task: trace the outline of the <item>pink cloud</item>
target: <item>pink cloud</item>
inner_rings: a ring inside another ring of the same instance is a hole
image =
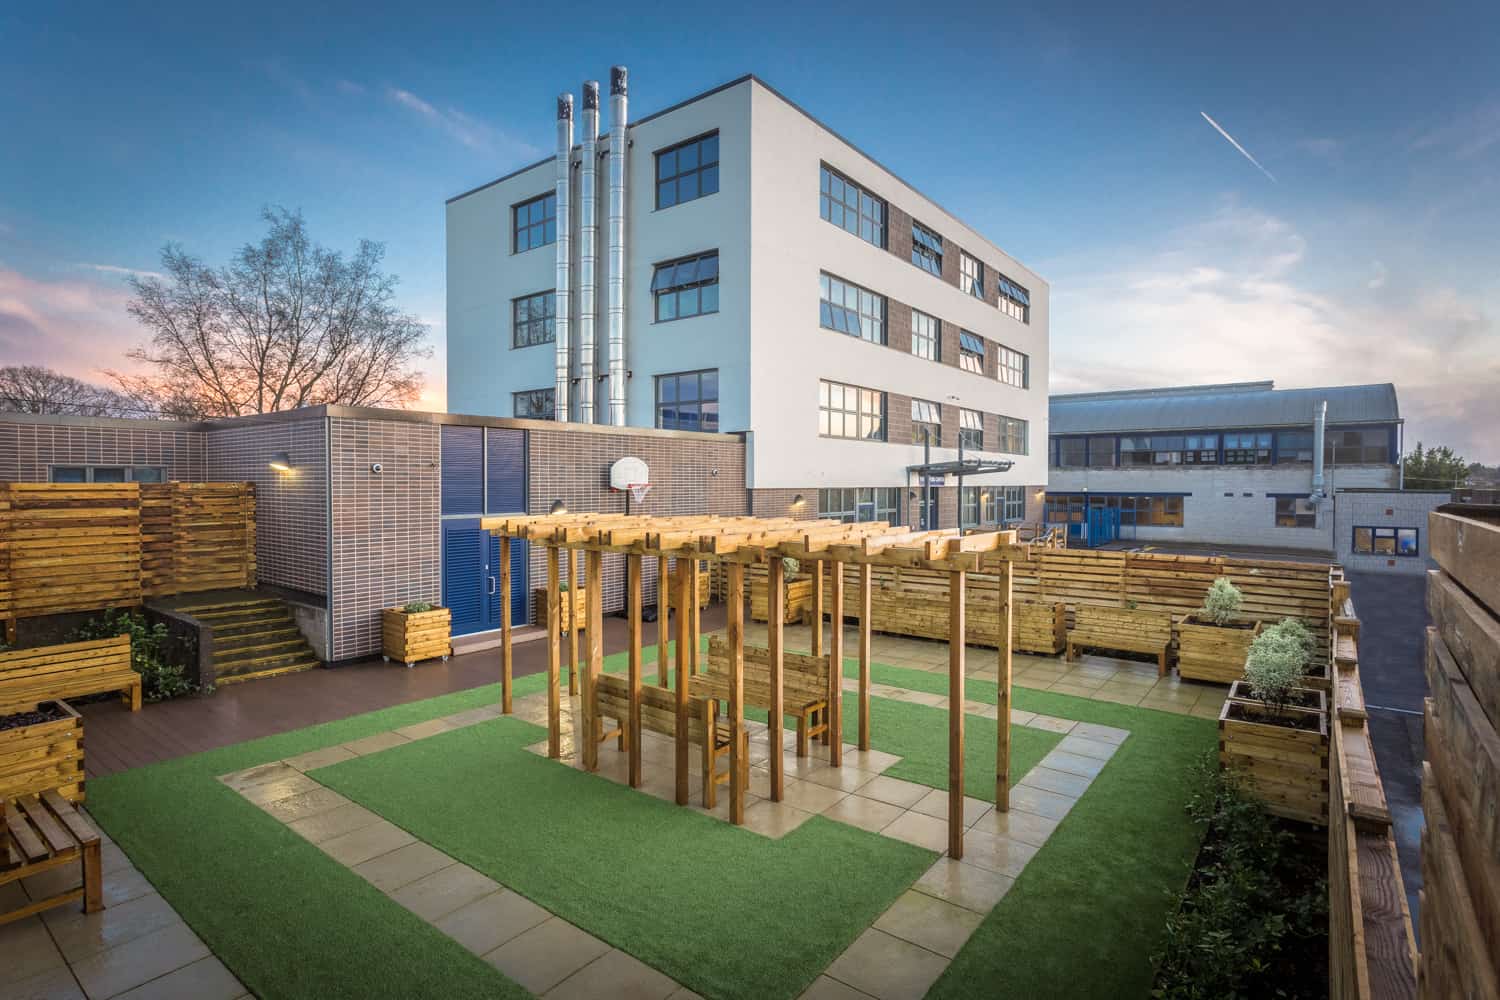
[[[132,368],[124,354],[142,340],[142,331],[125,310],[131,294],[122,283],[81,278],[51,279],[33,277],[0,265],[0,364],[41,364],[82,379],[105,382],[104,369]]]

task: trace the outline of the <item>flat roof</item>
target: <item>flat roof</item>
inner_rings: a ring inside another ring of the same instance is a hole
[[[1049,400],[1049,435],[1070,435],[1239,428],[1249,429],[1311,426],[1316,405],[1328,402],[1327,422],[1331,425],[1401,423],[1395,388],[1392,383],[1286,389],[1275,389],[1273,381],[1261,381],[1054,395]]]

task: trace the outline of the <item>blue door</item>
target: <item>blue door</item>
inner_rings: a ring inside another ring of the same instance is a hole
[[[479,519],[448,520],[443,521],[443,603],[450,609],[452,634],[465,635],[495,627],[489,624],[491,599],[487,596],[489,588],[488,534],[481,529]]]
[[[525,511],[526,505],[525,432],[517,430],[449,425],[441,428],[442,601],[451,610],[453,635],[463,635],[501,628],[500,579],[500,540],[481,528],[481,515]],[[528,622],[528,547],[524,541],[511,540],[512,625],[522,625]]]

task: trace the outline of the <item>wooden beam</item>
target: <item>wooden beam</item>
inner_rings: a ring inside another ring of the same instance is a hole
[[[690,578],[690,604],[692,624],[691,669],[694,676],[700,672],[701,640],[700,579],[700,561],[694,557],[687,565]]]
[[[823,656],[823,628],[824,600],[823,596],[824,568],[821,559],[813,562],[812,614],[811,653],[815,658]]]
[[[727,622],[727,639],[730,655],[729,665],[730,779],[730,823],[741,826],[744,821],[745,782],[741,779],[748,766],[743,757],[742,741],[744,734],[744,565],[732,562],[728,567]]]
[[[860,586],[858,600],[859,629],[858,648],[859,667],[858,688],[858,748],[861,752],[870,750],[870,693],[871,647],[872,568],[867,562],[859,565]]]
[[[564,550],[564,558],[568,583],[566,602],[565,625],[569,640],[566,655],[566,664],[568,672],[568,692],[570,697],[578,694],[579,643],[578,638],[576,596],[578,588],[577,567],[573,550]]]
[[[642,587],[643,559],[640,554],[632,553],[626,556],[627,589],[628,683],[629,717],[627,721],[628,783],[633,788],[640,786],[642,758],[641,745],[642,605]]]
[[[784,783],[783,776],[784,766],[782,732],[784,720],[783,684],[784,664],[784,631],[785,569],[781,558],[773,558],[768,565],[768,636],[770,704],[768,714],[768,728],[770,775],[770,799],[778,802],[782,800]]]
[[[502,713],[509,715],[513,712],[512,697],[513,663],[511,598],[512,594],[511,555],[511,540],[507,535],[499,538],[501,623],[502,651],[501,689],[502,697]]]
[[[587,622],[587,661],[583,664],[582,699],[582,715],[585,721],[584,766],[587,771],[596,771],[598,766],[598,748],[603,724],[595,712],[595,686],[603,665],[602,552],[591,550],[585,554],[585,602]]]
[[[548,757],[555,759],[560,758],[560,702],[559,681],[561,636],[560,567],[560,551],[555,547],[550,545],[547,549],[548,668]]]
[[[670,637],[669,624],[671,600],[670,593],[670,576],[669,559],[663,556],[658,559],[657,638],[658,686],[664,688],[668,687],[669,661],[669,643]]]
[[[831,579],[830,588],[830,610],[831,628],[829,644],[829,657],[828,734],[830,766],[840,767],[842,754],[842,681],[844,584],[843,563],[835,561],[830,564]]]
[[[948,854],[954,859],[962,859],[964,847],[964,725],[966,625],[965,605],[966,575],[961,569],[950,573],[949,596],[949,682],[948,686],[949,748],[948,784],[949,788],[948,827]]]
[[[684,806],[689,803],[689,742],[688,737],[690,702],[689,697],[689,653],[691,616],[686,608],[690,592],[688,575],[679,571],[675,584],[676,607],[675,694],[676,713],[675,726],[675,755],[676,803]],[[707,732],[704,738],[712,738]]]
[[[1000,569],[998,585],[998,688],[997,710],[996,809],[1002,812],[1008,811],[1010,784],[1013,621],[1013,569],[1011,563],[1007,562]]]

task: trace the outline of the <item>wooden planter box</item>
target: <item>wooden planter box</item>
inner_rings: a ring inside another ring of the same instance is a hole
[[[1178,672],[1183,679],[1229,684],[1241,679],[1251,643],[1263,628],[1259,620],[1242,621],[1224,627],[1195,615],[1187,615],[1176,627],[1178,642]]]
[[[38,709],[57,709],[63,713],[60,718],[0,731],[0,800],[55,789],[70,802],[84,801],[84,747],[82,718],[64,701],[49,701],[39,704]]]
[[[1012,605],[1012,641],[1014,650],[1051,655],[1061,652],[1066,645],[1065,605],[1061,603],[1044,603],[1025,601],[1014,601]]]
[[[447,608],[437,608],[423,612],[407,613],[401,608],[387,608],[382,610],[382,653],[387,662],[393,659],[404,663],[409,667],[422,660],[436,658],[447,660],[451,652],[451,611]]]
[[[1237,769],[1247,777],[1254,793],[1273,814],[1286,818],[1326,826],[1329,800],[1329,738],[1326,693],[1312,688],[1298,688],[1315,707],[1286,707],[1282,715],[1307,720],[1312,728],[1300,729],[1266,720],[1260,703],[1248,696],[1248,687],[1243,681],[1235,681],[1218,717],[1220,767]]]
[[[570,631],[567,626],[570,595],[574,602],[573,611],[573,629],[580,632],[586,630],[587,614],[586,589],[580,585],[559,592],[560,608],[564,633]],[[533,623],[545,631],[549,625],[547,591],[544,587],[533,590],[534,608]]]
[[[813,602],[813,580],[811,575],[800,575],[785,580],[783,604],[783,624],[799,624],[806,614],[810,614]],[[757,621],[768,621],[768,578],[762,577],[751,581],[751,619]]]

